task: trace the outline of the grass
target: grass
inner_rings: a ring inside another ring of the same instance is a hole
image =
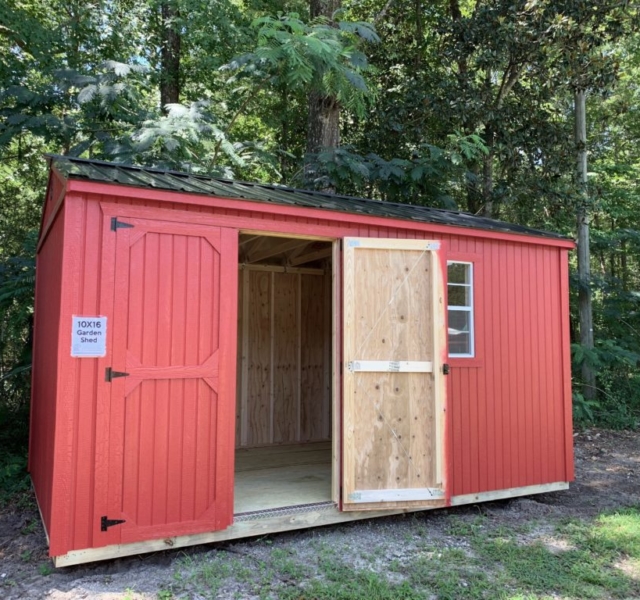
[[[52,565],[48,562],[46,562],[38,565],[38,570],[41,576],[48,576],[52,574],[53,573],[53,569]]]
[[[224,554],[213,553],[204,560],[198,560],[191,557],[186,557],[179,561],[180,569],[176,574],[176,581],[178,588],[186,588],[190,587],[201,590],[206,593],[206,597],[215,597],[225,581],[232,576],[233,573],[231,565]]]
[[[445,600],[463,598],[490,598],[496,596],[492,591],[496,587],[489,577],[482,569],[475,558],[468,555],[465,551],[455,548],[442,550],[438,552],[425,554],[411,561],[411,568],[407,569],[409,581],[413,589],[423,590],[440,599]]]
[[[427,527],[417,519],[408,522],[395,539],[379,535],[374,544],[358,544],[358,533],[314,540],[302,549],[293,541],[260,542],[242,546],[242,551],[214,551],[203,556],[183,559],[173,591],[178,598],[184,593],[209,598],[239,598],[251,595],[264,599],[301,600],[456,600],[541,600],[551,598],[570,600],[602,600],[640,598],[640,506],[602,514],[592,521],[578,520],[538,523],[531,521],[512,527],[496,527],[485,517],[449,517],[443,535],[429,535]]]

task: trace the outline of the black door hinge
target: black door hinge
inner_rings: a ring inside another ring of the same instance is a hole
[[[112,368],[108,366],[105,370],[105,381],[110,382],[115,378],[129,376],[129,373],[125,372],[120,372],[112,370]]]
[[[101,532],[107,532],[108,528],[116,525],[122,524],[126,522],[125,520],[114,519],[110,519],[106,516],[101,516]]]
[[[446,363],[444,363],[442,367],[442,371],[444,375],[449,375],[450,373],[450,365]]]
[[[113,231],[117,231],[117,229],[122,228],[132,228],[135,226],[134,225],[120,221],[119,222],[117,217],[112,217],[111,220],[111,230]]]

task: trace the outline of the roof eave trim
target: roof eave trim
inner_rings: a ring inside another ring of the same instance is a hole
[[[115,182],[98,182],[93,180],[69,178],[67,182],[67,190],[83,193],[103,194],[134,199],[187,204],[194,204],[216,208],[286,215],[343,223],[348,215],[358,220],[365,219],[372,225],[388,227],[393,223],[397,227],[416,231],[431,231],[451,235],[459,235],[566,248],[571,249],[575,248],[575,242],[569,239],[500,231],[422,221],[406,220],[395,217],[387,217],[357,214],[345,211],[305,207],[221,196],[129,186]]]

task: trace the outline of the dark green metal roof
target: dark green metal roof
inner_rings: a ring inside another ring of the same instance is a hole
[[[67,178],[80,179],[131,186],[201,194],[211,196],[342,212],[356,214],[502,232],[538,236],[557,239],[569,239],[565,236],[460,212],[415,205],[394,203],[292,188],[282,186],[242,182],[172,171],[54,155],[49,155],[52,166]]]

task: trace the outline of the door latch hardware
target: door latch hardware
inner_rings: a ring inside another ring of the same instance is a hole
[[[110,527],[121,524],[127,522],[124,520],[114,519],[110,519],[106,516],[101,516],[101,531],[105,533],[108,529]]]
[[[114,378],[123,377],[129,376],[129,373],[125,372],[114,371],[111,367],[107,367],[105,370],[105,381],[107,382],[111,382]]]
[[[449,375],[450,373],[450,365],[446,363],[444,363],[442,367],[442,371],[444,375]]]

